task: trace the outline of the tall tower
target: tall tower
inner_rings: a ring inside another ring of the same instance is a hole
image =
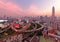
[[[55,17],[55,7],[53,5],[52,10],[52,17]]]
[[[52,10],[52,12],[51,23],[52,28],[56,29],[56,25],[55,20],[56,20],[55,13],[55,7],[53,5]]]
[[[52,10],[52,21],[54,22],[56,18],[55,15],[55,7],[53,5]]]

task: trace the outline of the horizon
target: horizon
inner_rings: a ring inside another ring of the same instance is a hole
[[[22,16],[47,16],[45,15],[50,16],[52,15],[52,8],[54,5],[55,9],[55,15],[59,17],[60,15],[60,11],[59,13],[60,9],[60,6],[59,8],[60,1],[59,3],[60,0],[0,0],[0,15],[3,16],[5,16],[3,15],[15,17]]]

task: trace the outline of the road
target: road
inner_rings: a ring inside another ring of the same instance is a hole
[[[16,34],[18,33],[22,33],[20,34],[24,33],[28,33],[40,31],[44,26],[42,25],[43,26],[37,29],[27,30],[26,29],[32,24],[28,23],[27,25],[22,28],[23,29],[18,30],[13,27],[11,29],[17,32],[17,33],[12,33],[15,35],[18,35]],[[6,39],[14,35],[11,35],[4,38],[6,38]],[[34,28],[38,27],[37,26],[36,24]],[[7,29],[3,31],[9,30]],[[2,33],[2,32],[1,31],[1,33]],[[1,40],[2,40],[2,39],[1,38]]]

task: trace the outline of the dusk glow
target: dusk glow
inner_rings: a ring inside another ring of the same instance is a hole
[[[45,16],[46,15],[51,16],[51,10],[52,6],[54,6],[56,11],[56,15],[59,16],[60,12],[59,13],[60,9],[60,0],[0,0],[0,15],[4,16],[2,15],[6,14],[8,16],[20,16],[18,15],[23,16],[39,16],[44,15]]]
[[[49,42],[47,41],[52,42],[60,42],[60,0],[0,0],[0,42]]]

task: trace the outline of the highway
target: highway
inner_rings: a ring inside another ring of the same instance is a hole
[[[11,26],[10,28],[8,28],[5,30],[3,32],[7,31],[9,29],[11,28],[13,30],[16,32],[20,34],[22,34],[22,33],[32,33],[32,32],[37,32],[37,31],[40,31],[43,28],[43,24],[41,28],[36,29],[37,25],[35,25],[35,27],[34,27],[35,29],[32,29],[32,30],[26,30],[32,24],[29,23],[25,26],[22,29],[18,30]],[[9,36],[9,35],[7,37],[5,37],[6,40],[8,38],[12,36],[13,36],[13,35],[11,35]],[[23,39],[29,38],[29,35],[31,35],[31,34],[28,35],[26,38]],[[19,35],[15,33],[15,34],[13,33],[14,35]],[[3,37],[1,40],[4,39]],[[32,38],[35,37],[33,36]],[[0,33],[2,33],[1,31]],[[11,27],[12,27],[12,28]]]
[[[37,29],[37,27],[36,23],[34,29],[30,30],[26,30],[31,24],[30,23],[28,24],[22,28],[23,29],[18,30],[13,27],[11,29],[19,33],[25,33],[34,32],[39,31],[45,26],[41,25],[43,26]]]
[[[2,33],[6,31],[11,28],[13,30],[16,32],[21,32],[19,33],[28,32],[32,32],[41,30],[43,27],[42,25],[42,27],[37,29],[37,27],[36,23],[32,22],[36,25],[35,26],[32,30],[25,30],[32,24],[28,23],[23,27],[21,28],[23,29],[16,30],[18,29],[14,29],[16,28],[12,26],[14,25],[11,25],[5,29],[4,30],[0,30],[0,33]]]

